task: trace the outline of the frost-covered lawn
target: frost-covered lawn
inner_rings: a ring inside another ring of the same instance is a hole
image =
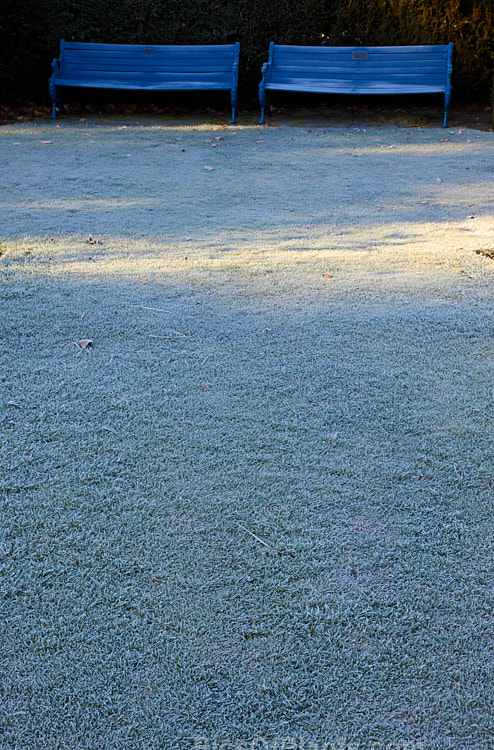
[[[107,121],[79,123],[55,123],[0,128],[1,393],[1,622],[0,746],[5,750],[183,750],[196,746],[312,750],[324,747],[422,747],[426,750],[488,750],[493,736],[493,448],[494,263],[480,252],[494,251],[493,180],[494,134],[442,129],[173,126],[126,127]]]

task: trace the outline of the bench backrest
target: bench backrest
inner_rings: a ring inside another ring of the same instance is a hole
[[[367,81],[383,80],[392,85],[409,84],[430,87],[438,91],[446,91],[451,70],[452,45],[417,46],[363,47],[325,47],[278,45],[271,42],[268,69],[267,83],[284,83],[289,81],[295,85],[298,81],[333,78],[337,78],[340,82],[361,83],[364,87]]]
[[[117,82],[121,80],[127,82],[133,78],[139,83],[158,81],[187,85],[195,82],[211,84],[215,87],[232,88],[234,64],[238,64],[239,44],[223,45],[141,45],[82,43],[61,40],[60,70],[59,77],[69,79],[111,80]]]

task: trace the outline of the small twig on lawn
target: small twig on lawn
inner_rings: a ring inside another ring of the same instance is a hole
[[[172,327],[169,334],[168,332],[166,335],[160,335],[156,333],[148,333],[148,339],[176,339],[178,335],[182,339],[186,339],[189,334],[185,333],[180,333],[180,331],[174,331]]]
[[[259,537],[244,526],[239,522],[237,520],[237,525],[249,534],[259,542],[266,547],[271,550],[273,550],[273,548]]]
[[[173,311],[163,309],[150,307],[143,306],[139,305],[141,306],[137,306],[141,309],[158,312],[171,314],[172,312]]]
[[[176,331],[172,331],[172,332],[165,335],[150,334],[149,333],[147,337],[152,338],[165,339],[169,340],[171,339],[175,339],[178,337],[186,337],[186,334],[182,334]]]

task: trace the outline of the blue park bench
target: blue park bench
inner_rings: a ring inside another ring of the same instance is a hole
[[[267,92],[272,90],[338,94],[384,95],[421,94],[443,93],[445,97],[443,127],[446,127],[451,94],[451,80],[453,44],[428,46],[352,47],[323,47],[278,45],[271,41],[268,62],[263,65],[259,94],[261,109],[261,123],[264,123],[265,108],[269,108]]]
[[[228,45],[139,45],[66,42],[62,39],[60,45],[60,57],[53,60],[49,88],[52,105],[52,119],[55,119],[59,95],[58,87],[85,87],[103,89],[119,89],[153,91],[231,90],[232,121],[235,122],[237,104],[239,43]]]

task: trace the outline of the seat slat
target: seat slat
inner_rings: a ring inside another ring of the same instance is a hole
[[[229,90],[230,86],[226,81],[215,81],[199,79],[193,79],[178,81],[163,80],[142,81],[140,85],[136,86],[134,81],[121,79],[108,79],[78,78],[72,79],[68,78],[59,80],[58,84],[62,86],[111,89],[155,91],[176,90]]]
[[[369,81],[366,85],[353,84],[346,84],[342,81],[327,82],[325,85],[319,85],[315,82],[308,80],[302,90],[300,86],[300,81],[292,82],[286,82],[281,85],[272,86],[267,83],[266,90],[295,91],[299,91],[318,93],[338,93],[367,94],[378,93],[389,94],[412,93],[443,93],[443,88],[439,86],[429,85],[403,84],[374,81]]]
[[[423,85],[434,85],[444,91],[444,79],[425,76],[406,76],[398,74],[386,78],[381,76],[371,75],[357,77],[353,76],[317,76],[299,75],[287,76],[267,82],[266,86],[273,88],[279,85],[283,85],[287,83],[301,85],[301,90],[312,81],[315,84],[330,84],[334,82],[340,82],[345,85],[351,85],[358,89],[360,86],[364,86],[368,83],[374,81],[380,81],[384,85],[387,83],[395,85],[403,85],[414,84],[418,86]]]
[[[80,75],[75,76],[65,75],[57,80],[58,85],[70,85],[66,81],[79,79],[87,81],[93,80],[95,82],[112,80],[118,83],[124,81],[132,85],[137,89],[144,85],[153,85],[153,82],[159,83],[173,82],[184,82],[199,81],[206,85],[208,82],[215,83],[222,83],[229,87],[231,84],[231,77],[227,78],[222,75],[199,76],[193,73],[173,76],[156,74],[152,76],[139,74],[135,73],[118,75],[114,72],[103,73],[97,76],[89,74],[85,76],[83,71]]]

